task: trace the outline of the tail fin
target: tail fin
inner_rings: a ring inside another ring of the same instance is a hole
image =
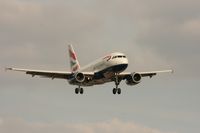
[[[77,59],[77,57],[72,45],[69,45],[68,48],[69,52],[70,60],[71,71],[74,72],[76,72],[79,68],[80,70],[80,66],[79,63]]]

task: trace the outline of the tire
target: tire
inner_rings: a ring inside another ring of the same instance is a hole
[[[84,92],[83,88],[80,88],[80,94],[83,94]]]
[[[116,88],[113,88],[113,94],[116,94],[117,90]]]
[[[76,94],[80,93],[79,92],[79,88],[76,88],[75,91]]]
[[[118,88],[117,93],[120,94],[121,94],[121,90],[122,89]]]

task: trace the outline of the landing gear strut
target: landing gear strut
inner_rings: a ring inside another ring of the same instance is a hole
[[[80,88],[80,86],[77,88],[75,88],[75,93],[78,94],[78,93],[83,94],[84,92],[83,88]]]
[[[122,89],[118,88],[119,83],[120,85],[120,80],[118,78],[117,74],[114,75],[116,75],[115,78],[115,82],[116,88],[113,88],[113,94],[117,94],[115,93],[120,94],[121,94],[121,90]]]

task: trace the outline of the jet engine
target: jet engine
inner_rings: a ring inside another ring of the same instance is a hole
[[[85,75],[83,73],[77,72],[79,73],[75,73],[74,78],[75,76],[76,81],[81,82],[79,83],[84,82],[85,78]]]
[[[142,78],[140,74],[138,73],[132,73],[126,80],[126,84],[128,85],[132,85],[130,86],[135,85],[141,82],[141,78]]]

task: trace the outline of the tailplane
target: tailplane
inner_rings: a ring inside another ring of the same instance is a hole
[[[68,47],[69,51],[70,63],[71,71],[74,72],[78,71],[80,68],[79,61],[78,63],[77,57],[72,45],[69,45]]]

